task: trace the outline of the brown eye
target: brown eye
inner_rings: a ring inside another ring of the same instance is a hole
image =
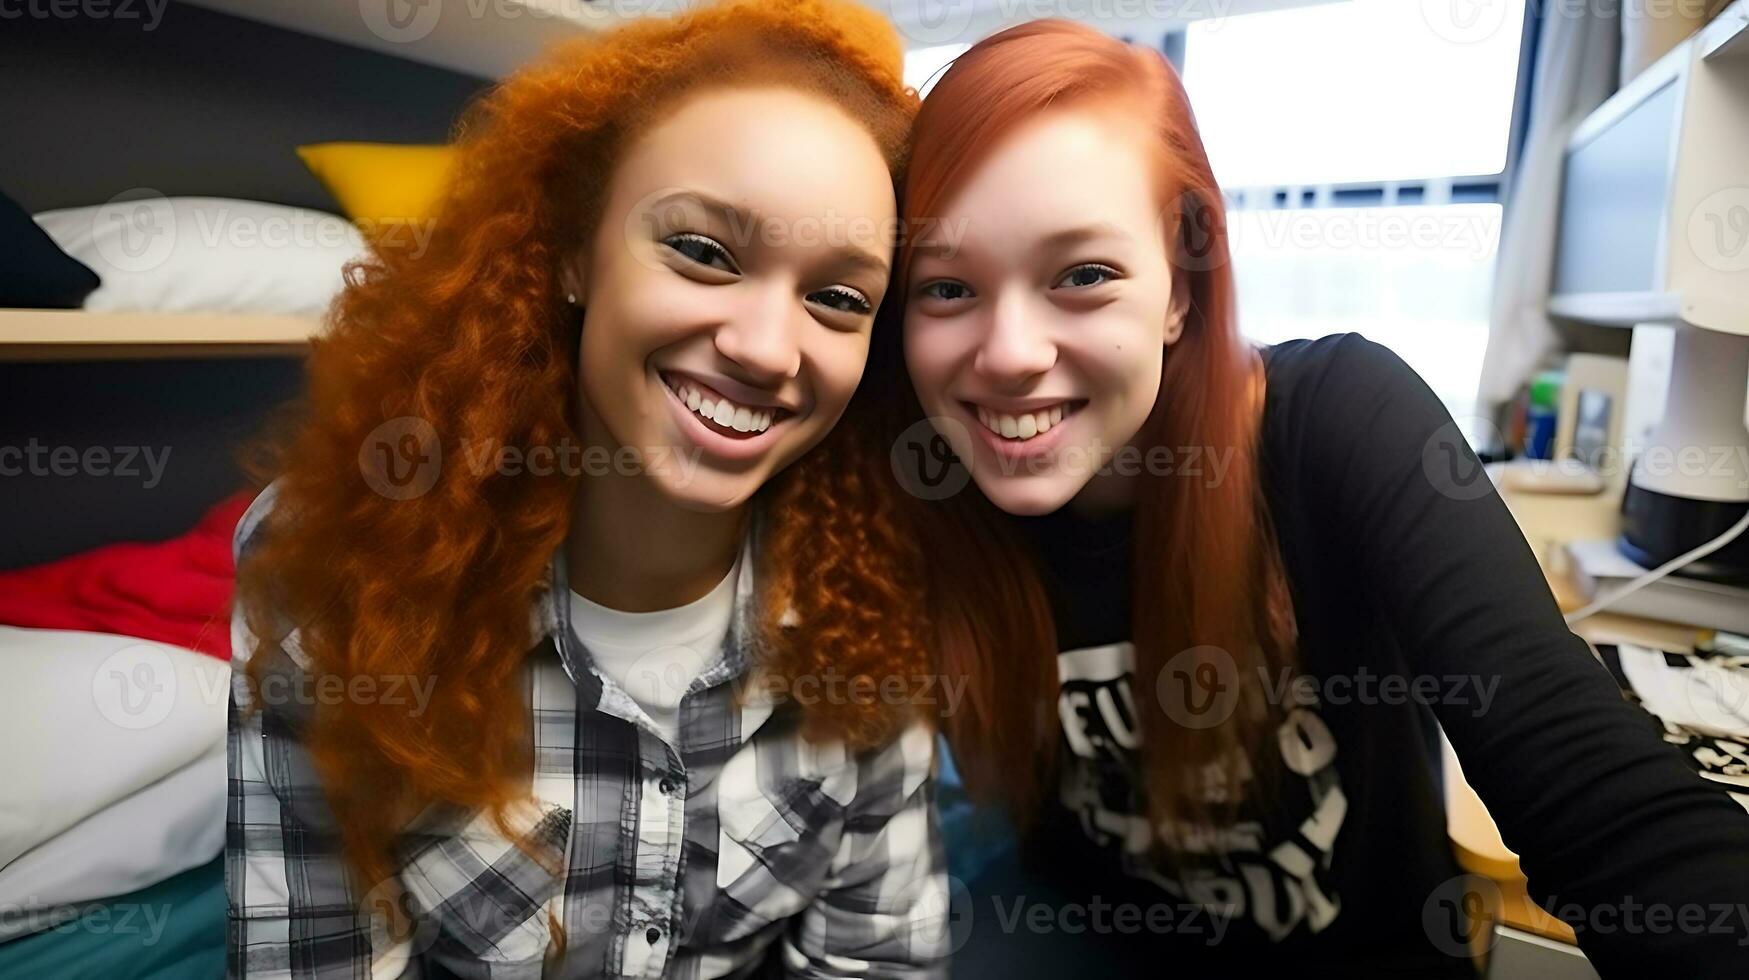
[[[867,298],[857,291],[847,287],[835,286],[809,294],[808,299],[838,311],[862,315],[872,312],[872,306]]]
[[[926,284],[918,291],[921,296],[928,298],[952,301],[968,298],[972,295],[971,290],[965,284],[951,280],[937,280]]]
[[[689,232],[673,234],[662,240],[662,244],[692,262],[719,270],[738,274],[739,270],[724,247],[709,237]]]
[[[1053,288],[1078,288],[1096,285],[1119,277],[1117,270],[1099,263],[1087,263],[1070,269],[1057,283]]]

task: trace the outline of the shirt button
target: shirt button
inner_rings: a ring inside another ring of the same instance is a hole
[[[661,937],[661,929],[651,926],[646,932],[646,939],[649,944],[653,945],[659,941]]]
[[[671,796],[675,794],[676,786],[672,780],[664,778],[659,782],[659,789],[662,794]]]

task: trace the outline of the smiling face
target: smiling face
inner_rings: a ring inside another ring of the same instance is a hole
[[[823,97],[783,88],[719,89],[686,98],[623,151],[606,191],[599,224],[586,254],[564,271],[564,283],[585,310],[580,349],[579,429],[588,445],[636,452],[644,475],[667,497],[693,510],[727,510],[745,503],[768,479],[821,441],[842,414],[864,371],[874,314],[887,287],[895,207],[891,176],[879,147],[867,129]]]
[[[1155,170],[1133,120],[1126,125],[1116,113],[1072,106],[1042,113],[1009,132],[930,218],[962,237],[953,249],[918,247],[910,268],[904,337],[907,365],[921,404],[988,498],[1009,514],[1049,514],[1077,496],[1116,449],[1130,442],[1147,419],[1160,388],[1163,348],[1178,339],[1184,315],[1174,296],[1171,256]]]

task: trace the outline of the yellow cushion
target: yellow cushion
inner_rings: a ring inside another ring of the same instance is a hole
[[[312,173],[324,184],[346,215],[368,235],[393,233],[394,229],[428,222],[436,206],[453,157],[453,148],[446,145],[424,145],[353,142],[329,142],[296,147],[297,154]]]

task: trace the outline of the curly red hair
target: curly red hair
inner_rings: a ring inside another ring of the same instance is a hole
[[[602,189],[627,139],[690,92],[731,84],[781,84],[828,97],[869,128],[898,180],[918,97],[902,83],[901,45],[884,20],[847,0],[762,0],[715,5],[568,43],[494,88],[466,112],[457,132],[457,161],[422,254],[381,246],[355,266],[308,358],[308,387],[285,438],[269,439],[250,469],[279,483],[277,504],[238,570],[238,597],[256,637],[279,637],[281,621],[295,624],[311,672],[319,676],[409,676],[435,680],[426,711],[359,703],[319,704],[306,738],[353,869],[367,888],[393,873],[395,840],[413,818],[440,802],[491,813],[508,832],[510,808],[529,799],[531,767],[526,699],[519,677],[547,564],[565,539],[580,478],[574,473],[505,475],[449,464],[416,499],[392,499],[371,486],[359,456],[385,423],[410,417],[428,424],[445,456],[461,445],[572,446],[579,325],[566,311],[558,270],[598,223]],[[794,678],[831,669],[848,678],[922,675],[928,668],[921,615],[907,597],[918,557],[897,530],[885,453],[868,418],[888,393],[864,386],[831,436],[759,491],[766,532],[760,570],[766,675]],[[920,711],[871,699],[801,706],[805,735],[869,748],[890,738]],[[263,657],[248,665],[249,687],[258,705]],[[780,629],[774,617],[790,608],[796,616]]]

